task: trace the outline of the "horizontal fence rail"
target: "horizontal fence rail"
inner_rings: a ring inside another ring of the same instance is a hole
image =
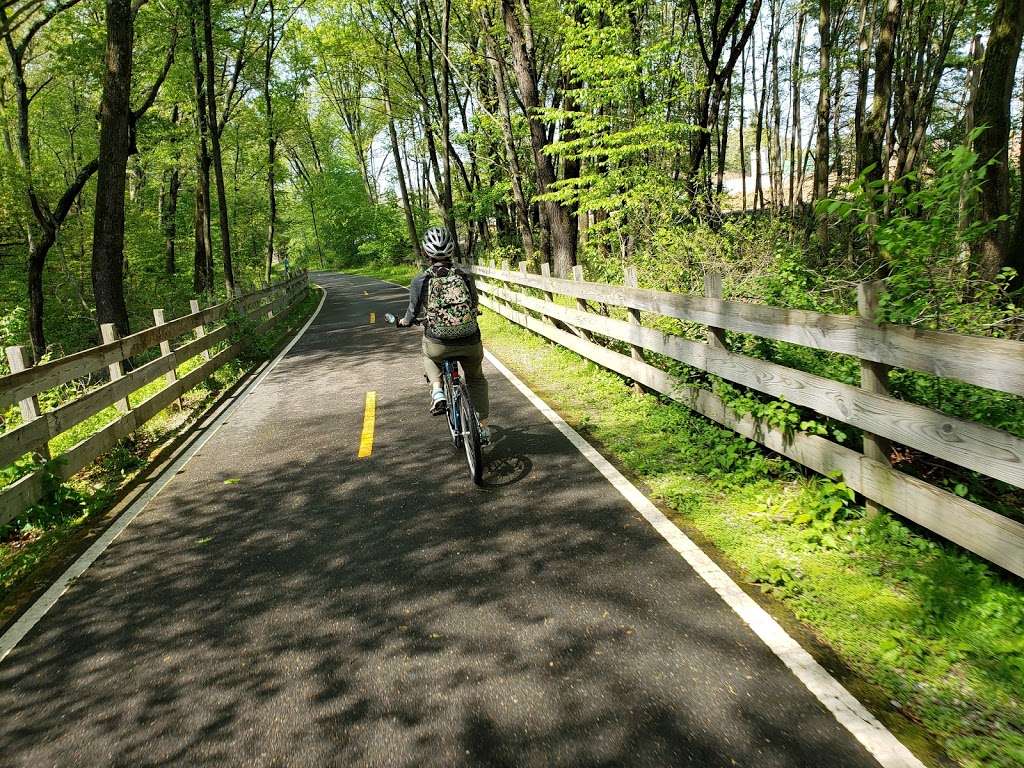
[[[670,359],[862,429],[866,441],[889,440],[1024,489],[1024,440],[1004,431],[954,417],[890,396],[882,386],[857,387],[728,350],[722,331],[727,329],[855,356],[884,372],[885,365],[923,371],[1005,392],[1024,393],[1024,343],[874,324],[873,318],[830,315],[720,300],[720,283],[710,280],[704,297],[550,277],[483,266],[466,264],[462,267],[476,276],[482,304],[512,321],[678,402],[822,474],[842,472],[846,483],[864,496],[1024,578],[1024,525],[891,467],[885,459],[870,457],[829,440],[804,433],[787,434],[751,417],[735,414],[719,396],[705,389],[683,383],[644,359],[644,351]],[[638,310],[707,325],[708,343],[697,342],[641,325]],[[587,310],[587,301],[627,308],[627,321]],[[593,334],[627,344],[630,354],[620,353],[598,342]],[[554,302],[554,293],[578,300],[575,308]],[[543,292],[543,297],[524,292],[523,288]]]
[[[862,317],[828,314],[599,283],[568,280],[521,272],[511,272],[478,265],[470,268],[478,276],[489,277],[551,293],[639,310],[717,328],[745,333],[931,374],[1017,395],[1024,395],[1024,342],[969,336],[898,326],[879,326]]]
[[[191,314],[162,323],[163,310],[153,312],[158,324],[137,333],[62,358],[12,372],[9,376],[0,377],[0,410],[20,402],[24,423],[0,435],[0,469],[28,454],[38,454],[49,463],[0,489],[0,527],[6,524],[43,498],[45,473],[50,470],[63,481],[75,475],[235,357],[245,348],[245,340],[233,341],[230,324],[211,330],[206,327],[238,311],[256,325],[256,333],[264,333],[289,315],[308,288],[308,274],[302,272],[280,283],[200,311],[194,300]],[[36,394],[92,374],[105,368],[111,369],[109,382],[47,412],[39,413]],[[113,405],[118,406],[119,416],[61,454],[50,457],[48,442]],[[127,404],[129,396],[161,376],[166,377],[168,385],[133,407]],[[124,361],[158,347],[161,355],[127,372],[123,372]],[[201,355],[203,363],[180,377],[175,373],[182,364]],[[22,360],[20,348],[9,349],[10,359]],[[187,335],[191,338],[175,348],[172,342]],[[104,336],[114,332],[111,326],[104,326]],[[211,350],[227,342],[227,346],[213,354]]]

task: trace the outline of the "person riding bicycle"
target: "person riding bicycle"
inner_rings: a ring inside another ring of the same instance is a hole
[[[424,329],[422,345],[424,369],[431,388],[431,413],[438,415],[445,412],[446,401],[441,382],[443,360],[455,358],[461,364],[473,403],[479,415],[481,444],[490,442],[490,433],[487,423],[489,412],[488,384],[482,370],[483,350],[478,322],[478,296],[471,277],[451,264],[455,243],[451,233],[444,227],[434,227],[427,230],[422,241],[422,248],[431,265],[414,279],[410,287],[410,300],[406,315],[397,322],[401,327],[408,327],[422,312]]]

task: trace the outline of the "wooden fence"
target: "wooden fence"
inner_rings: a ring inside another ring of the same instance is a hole
[[[870,285],[860,286],[860,316],[842,316],[721,300],[721,282],[711,275],[701,297],[637,288],[631,273],[623,286],[584,281],[578,269],[573,280],[552,278],[545,266],[541,275],[527,273],[525,261],[518,272],[471,264],[460,265],[476,276],[482,304],[512,321],[680,403],[745,436],[822,474],[841,472],[847,484],[864,496],[870,505],[887,508],[1024,578],[1024,525],[895,469],[888,462],[889,440],[1024,489],[1024,440],[1007,432],[952,416],[890,396],[886,385],[890,366],[909,369],[1017,395],[1024,395],[1024,343],[875,323],[876,290]],[[787,434],[749,416],[736,415],[714,392],[681,382],[644,358],[646,350],[864,430],[864,453],[803,432]],[[725,329],[860,358],[861,386],[853,386],[728,350],[725,341]],[[697,342],[641,325],[640,311],[708,326],[707,343]],[[590,311],[587,301],[626,308],[625,321]],[[629,345],[625,355],[597,342],[593,334]],[[554,301],[554,294],[576,299],[575,308]]]
[[[45,472],[50,468],[62,480],[73,476],[241,352],[247,342],[232,338],[233,328],[228,323],[211,330],[207,326],[222,320],[233,312],[241,312],[257,324],[257,332],[265,332],[291,312],[308,288],[308,276],[304,271],[286,281],[202,310],[194,299],[191,314],[165,322],[163,309],[154,309],[154,326],[119,339],[112,324],[102,326],[103,345],[34,366],[27,366],[22,347],[11,347],[6,350],[12,373],[0,378],[0,412],[19,402],[23,424],[0,435],[0,469],[29,453],[44,457],[51,467],[41,467],[0,489],[0,526],[5,525],[43,497]],[[92,374],[105,367],[109,372],[109,382],[49,411],[40,412],[37,394]],[[118,409],[118,417],[60,455],[50,457],[49,441],[112,405]],[[166,377],[167,385],[135,406],[129,404],[129,395],[161,376]],[[123,362],[159,346],[160,356],[127,372]],[[198,366],[178,378],[176,371],[183,364],[200,355],[204,358]],[[183,336],[191,337],[175,348],[171,343]],[[222,343],[227,345],[213,354],[211,350]]]

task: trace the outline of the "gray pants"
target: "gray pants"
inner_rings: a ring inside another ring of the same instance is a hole
[[[442,372],[441,365],[444,359],[455,358],[461,364],[473,403],[482,420],[489,416],[489,404],[488,385],[482,370],[483,350],[481,341],[465,345],[451,344],[443,344],[424,336],[422,344],[424,359],[424,370],[432,386],[441,387]]]

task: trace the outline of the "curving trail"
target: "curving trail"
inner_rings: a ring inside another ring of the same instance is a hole
[[[879,766],[876,761],[621,495],[525,397],[490,366],[495,434],[484,490],[474,490],[440,420],[429,418],[415,332],[398,333],[382,324],[383,313],[404,306],[405,290],[371,279],[324,274],[316,278],[329,292],[322,312],[299,342],[202,449],[0,664],[0,766],[74,765],[345,766],[757,766]],[[367,392],[376,392],[373,446],[368,458],[358,458]]]

